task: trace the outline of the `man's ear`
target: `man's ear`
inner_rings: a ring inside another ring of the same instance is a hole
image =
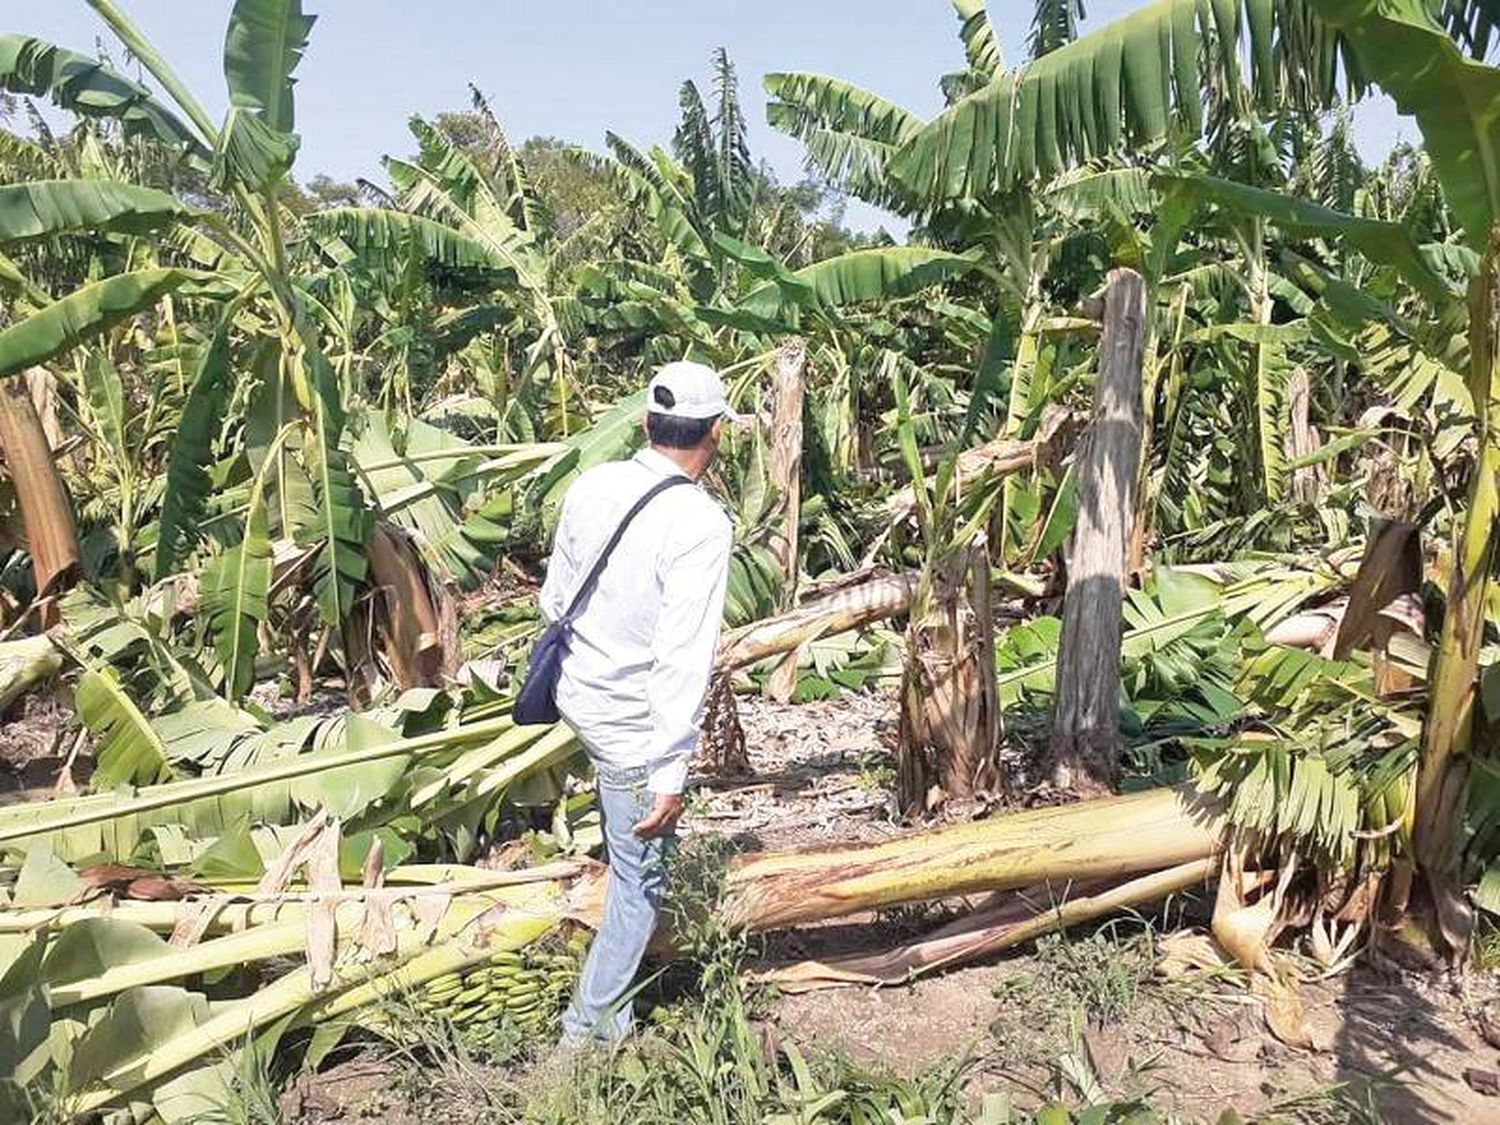
[[[724,425],[724,421],[721,416],[715,420],[711,430],[711,435],[716,446],[721,442]]]

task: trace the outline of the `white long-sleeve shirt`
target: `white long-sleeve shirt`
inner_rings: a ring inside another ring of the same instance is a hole
[[[651,792],[669,794],[681,792],[698,739],[700,717],[718,643],[733,529],[721,507],[697,486],[675,486],[654,497],[628,527],[575,623],[557,690],[558,709],[596,761],[617,769],[645,768]],[[648,448],[629,460],[598,465],[584,472],[567,492],[539,605],[549,623],[565,615],[579,585],[625,513],[655,482],[682,472],[666,457]]]

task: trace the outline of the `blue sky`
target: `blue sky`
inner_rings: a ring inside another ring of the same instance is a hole
[[[766,126],[760,77],[770,70],[808,70],[831,74],[870,88],[925,116],[942,107],[936,77],[963,65],[956,21],[946,0],[597,0],[304,0],[304,8],[318,16],[307,55],[298,71],[299,178],[305,181],[321,171],[345,180],[360,175],[380,179],[380,155],[411,151],[406,118],[466,106],[470,80],[490,96],[513,140],[544,133],[598,148],[606,127],[640,143],[666,142],[676,121],[677,87],[690,76],[707,91],[709,53],[723,44],[738,68],[752,130],[752,149],[786,181],[800,176],[801,145]],[[215,116],[226,105],[220,55],[230,0],[119,0]],[[42,4],[10,5],[0,31],[26,32],[84,51],[108,31],[83,0],[47,0]],[[1416,130],[1386,103],[1360,109],[1357,132],[1367,156],[1382,153],[1397,136],[1416,137]],[[1008,59],[1021,58],[1032,5],[1023,0],[991,0]],[[1138,6],[1133,0],[1087,0],[1088,28]],[[881,214],[855,204],[847,217],[854,226],[874,227]]]

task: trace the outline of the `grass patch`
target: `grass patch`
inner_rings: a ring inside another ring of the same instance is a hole
[[[1154,933],[1148,925],[1132,934],[1124,932],[1119,924],[1112,922],[1086,937],[1076,938],[1064,932],[1047,935],[1037,941],[1037,986],[1068,1001],[1068,1006],[1081,1012],[1087,1020],[1102,1025],[1123,1021],[1139,1006],[1141,994],[1152,978],[1156,958]]]
[[[1382,1111],[1380,1103],[1382,1090],[1395,1082],[1365,1081],[1336,1083],[1283,1096],[1275,1100],[1265,1112],[1254,1119],[1254,1125],[1387,1125],[1391,1120]]]
[[[1500,921],[1493,915],[1480,910],[1477,920],[1473,945],[1473,964],[1479,971],[1489,972],[1500,970]]]
[[[1038,1097],[1054,1096],[1064,1103],[1104,1101],[1119,1108],[1140,1103],[1156,1094],[1154,1059],[1129,1059],[1125,1074],[1112,1076],[1112,1091],[1126,1100],[1109,1103],[1097,1078],[1092,1075],[1082,1043],[1083,1028],[1126,1023],[1142,1027],[1179,1020],[1186,1009],[1198,1013],[1215,1002],[1211,981],[1168,981],[1155,973],[1159,955],[1156,928],[1148,918],[1127,915],[1088,932],[1061,932],[1040,937],[1030,958],[992,989],[1004,1012],[989,1025],[994,1055],[1006,1075],[1033,1074],[1032,1094]],[[1034,1077],[1038,1074],[1051,1076],[1048,1084]]]
[[[1130,1016],[1143,1002],[1147,990],[1157,991],[1154,970],[1157,954],[1154,928],[1142,918],[1126,918],[1110,922],[1084,937],[1064,931],[1038,938],[1028,974],[1009,977],[994,991],[997,998],[1063,1019],[1063,1023],[1073,1014],[1099,1026],[1120,1022]]]

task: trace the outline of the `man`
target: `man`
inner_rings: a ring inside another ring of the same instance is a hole
[[[595,768],[607,857],[611,869],[602,924],[591,947],[572,1003],[564,1017],[564,1043],[616,1042],[631,1030],[631,987],[660,913],[665,886],[665,863],[683,807],[682,790],[697,741],[700,716],[717,647],[732,541],[731,523],[719,506],[697,485],[678,485],[655,495],[627,527],[574,624],[556,693],[558,710],[582,740]],[[739,421],[728,407],[718,375],[701,363],[675,362],[660,368],[647,388],[646,431],[649,447],[630,460],[599,465],[582,474],[566,495],[541,598],[542,614],[550,622],[563,616],[592,564],[628,510],[654,486],[672,475],[699,481],[717,454],[724,421]]]

